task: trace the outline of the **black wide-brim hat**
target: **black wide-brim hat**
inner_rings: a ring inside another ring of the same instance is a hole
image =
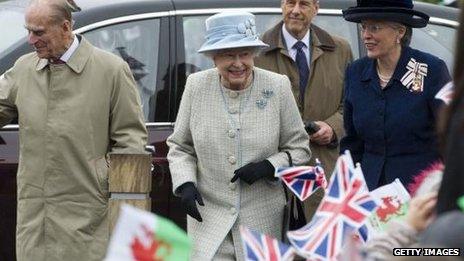
[[[363,20],[370,19],[391,21],[396,22],[415,28],[421,28],[427,25],[429,18],[427,14],[413,9],[413,4],[412,0],[357,0],[357,6],[343,10],[343,16],[345,20],[352,22],[360,23]]]

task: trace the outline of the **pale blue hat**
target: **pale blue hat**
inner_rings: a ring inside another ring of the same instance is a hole
[[[224,49],[248,47],[264,48],[269,46],[261,41],[256,31],[255,18],[253,14],[247,12],[231,11],[217,13],[205,20],[206,28],[206,34],[205,38],[206,40],[202,46],[198,51],[200,53]]]

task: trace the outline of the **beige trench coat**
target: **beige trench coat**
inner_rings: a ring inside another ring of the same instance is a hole
[[[106,156],[108,152],[141,152],[146,142],[146,131],[141,113],[140,100],[130,69],[124,61],[116,56],[98,49],[82,38],[78,48],[66,64],[49,66],[47,60],[39,59],[35,53],[25,55],[18,59],[13,68],[0,79],[0,126],[3,126],[15,117],[19,116],[20,156],[17,180],[18,208],[16,244],[17,252],[17,260],[60,260],[102,260],[106,251],[108,236],[107,204],[108,200],[107,164]]]
[[[188,233],[193,239],[193,246],[192,260],[211,260],[227,234],[231,231],[237,259],[243,261],[242,246],[238,225],[243,225],[269,235],[280,238],[285,197],[281,183],[270,180],[259,180],[251,185],[240,181],[229,183],[236,169],[251,162],[256,162],[268,159],[274,167],[288,166],[288,157],[283,151],[290,151],[295,164],[306,164],[310,157],[310,150],[307,142],[308,138],[291,91],[290,83],[287,77],[254,67],[254,82],[251,88],[237,92],[226,89],[220,85],[217,69],[212,69],[190,75],[187,81],[173,133],[167,140],[169,148],[168,159],[173,182],[173,191],[186,182],[192,182],[196,184],[203,198],[205,206],[198,208],[204,222],[198,222],[188,216]],[[261,101],[266,104],[260,107],[256,101]],[[269,95],[267,99],[264,93],[265,89]]]
[[[298,105],[302,118],[304,122],[313,121],[323,121],[330,125],[334,131],[337,138],[340,139],[344,136],[343,121],[343,89],[345,70],[347,66],[352,60],[352,53],[348,42],[341,38],[330,35],[319,27],[312,25],[310,30],[311,48],[311,55],[310,74],[304,97],[304,104],[301,104],[299,90],[299,76],[298,69],[296,64],[289,55],[282,34],[282,21],[274,27],[267,31],[263,36],[263,41],[270,45],[255,61],[256,66],[276,72],[288,76],[292,84],[293,93]],[[314,160],[319,157],[328,176],[332,173],[337,158],[339,153],[339,148],[330,148],[313,143],[310,145],[313,156],[310,164],[315,164]],[[319,199],[324,195],[321,190],[311,198],[319,198],[314,201],[310,198],[306,203],[307,215],[311,216],[318,204]]]

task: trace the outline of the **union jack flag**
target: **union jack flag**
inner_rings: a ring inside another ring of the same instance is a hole
[[[442,88],[436,95],[435,98],[438,99],[442,100],[445,104],[449,105],[451,102],[453,98],[454,92],[454,86],[453,82],[450,82],[445,85]]]
[[[375,210],[378,205],[376,200],[368,192],[363,175],[359,167],[354,168],[350,155],[347,153],[339,158],[329,184],[326,194],[319,206],[317,211],[313,219],[309,224],[298,230],[287,232],[289,240],[299,253],[308,258],[314,258],[326,260],[336,258],[342,248],[345,241],[350,233],[355,231],[363,225],[367,217]]]
[[[308,166],[286,167],[282,167],[277,169],[275,176],[280,177],[289,189],[302,201],[303,201],[315,192],[319,187],[326,189],[327,183],[324,170],[322,167],[320,162],[316,159],[316,166]]]
[[[245,260],[250,261],[281,261],[292,260],[296,252],[294,248],[283,243],[267,235],[263,235],[247,228],[243,226],[240,226],[240,231],[242,239],[245,256]]]

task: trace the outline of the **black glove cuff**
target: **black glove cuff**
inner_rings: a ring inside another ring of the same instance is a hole
[[[193,186],[193,187],[195,186],[193,182],[187,182],[185,183],[184,183],[175,190],[176,194],[181,195],[183,191],[185,188]]]
[[[274,177],[275,169],[271,162],[267,160],[264,160],[263,162],[263,166],[264,166],[266,170],[265,172],[269,178],[273,178]]]

